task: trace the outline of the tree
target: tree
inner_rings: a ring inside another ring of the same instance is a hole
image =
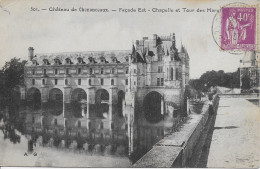
[[[5,89],[3,89],[3,95],[4,97],[9,99],[12,97],[11,95],[14,88],[18,85],[23,85],[24,83],[24,67],[26,63],[26,61],[25,60],[21,61],[17,58],[12,58],[10,61],[6,62],[3,68],[2,69],[3,72],[5,77]]]
[[[248,75],[244,75],[244,77],[242,79],[242,84],[241,88],[244,89],[250,89],[250,77],[249,79]]]

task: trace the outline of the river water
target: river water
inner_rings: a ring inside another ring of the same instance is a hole
[[[62,113],[56,114],[52,111],[40,109],[31,109],[27,107],[7,107],[0,112],[1,117],[0,128],[0,165],[5,166],[38,166],[61,167],[129,167],[152,147],[158,141],[164,137],[164,131],[163,126],[159,123],[155,125],[147,125],[141,121],[128,123],[130,122],[126,117],[116,113],[113,114],[113,124],[109,123],[107,114],[90,113],[90,117],[88,121],[83,117],[78,117],[64,118]]]

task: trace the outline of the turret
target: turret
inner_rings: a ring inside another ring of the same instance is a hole
[[[33,47],[29,47],[28,50],[28,60],[32,61],[32,60],[34,56],[34,48]]]

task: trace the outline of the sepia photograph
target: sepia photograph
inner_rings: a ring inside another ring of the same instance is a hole
[[[100,168],[260,168],[260,105],[259,101],[260,79],[260,25],[259,0],[132,0],[95,0],[0,0],[0,167],[68,167],[77,168],[81,167]]]

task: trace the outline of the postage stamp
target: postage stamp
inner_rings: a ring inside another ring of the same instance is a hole
[[[222,50],[235,50],[252,51],[256,49],[256,8],[250,7],[223,7],[222,9],[221,24],[221,46]]]

